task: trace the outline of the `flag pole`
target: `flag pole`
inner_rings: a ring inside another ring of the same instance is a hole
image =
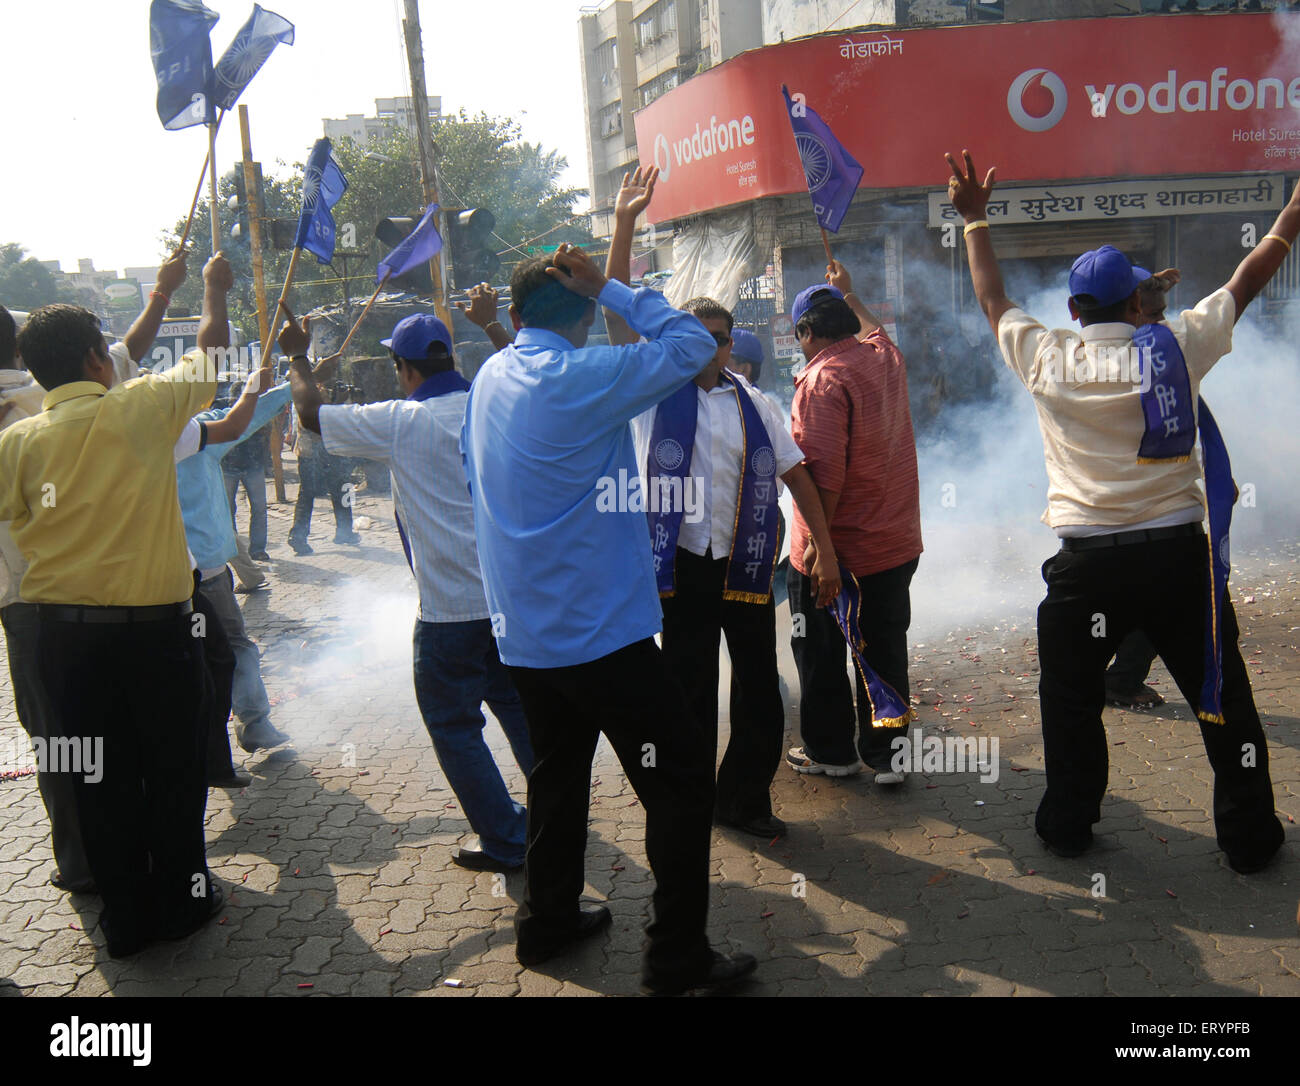
[[[204,161],[196,187],[186,224],[178,250],[184,250],[187,245],[205,179],[208,175],[210,162],[213,157],[211,142]],[[216,126],[219,130],[221,122],[224,118],[225,110],[220,110],[217,115]]]
[[[221,249],[221,226],[218,205],[218,190],[216,160],[216,143],[218,127],[218,123],[215,121],[208,126],[209,134],[209,154],[208,159],[209,181],[210,216],[212,247],[212,253],[214,257]]]
[[[824,226],[821,230],[821,235],[828,264],[834,264],[834,259],[832,253],[831,246],[828,234]]]
[[[351,341],[376,301],[379,295],[387,284],[392,273],[388,271],[364,307],[359,317],[336,353],[340,355],[345,353]]]

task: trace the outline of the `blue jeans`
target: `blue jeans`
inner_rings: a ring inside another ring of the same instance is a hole
[[[526,845],[526,808],[512,800],[482,733],[485,721],[480,707],[485,700],[500,723],[520,769],[528,776],[532,772],[534,756],[520,699],[498,654],[489,619],[462,622],[431,623],[417,620],[414,633],[414,678],[417,701],[441,767],[483,849],[490,856],[506,864],[523,864]]]
[[[243,484],[249,504],[249,549],[254,554],[265,553],[268,539],[267,503],[265,469],[259,465],[234,472],[223,467],[223,475],[233,520],[236,515],[236,500],[239,484]]]
[[[233,576],[227,566],[217,575],[200,583],[199,590],[217,612],[228,639],[235,658],[235,668],[232,692],[232,708],[239,721],[236,734],[242,739],[246,728],[259,728],[270,723],[270,707],[269,700],[260,672],[260,654],[257,646],[248,636],[239,604],[233,590]]]

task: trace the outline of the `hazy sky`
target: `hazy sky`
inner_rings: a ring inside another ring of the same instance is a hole
[[[7,151],[0,166],[0,243],[19,242],[41,260],[59,260],[65,270],[75,270],[77,258],[92,257],[98,269],[157,264],[162,230],[187,212],[207,147],[203,127],[165,132],[155,110],[156,85],[148,51],[148,0],[59,0],[51,3],[5,3],[0,64],[0,109]],[[562,152],[571,163],[565,183],[588,187],[578,30],[579,0],[420,0],[428,92],[441,97],[444,113],[460,108],[514,116],[523,124],[524,138]],[[297,27],[294,46],[279,46],[239,101],[249,106],[253,153],[269,174],[278,160],[301,161],[323,130],[321,118],[374,113],[374,98],[410,94],[400,27],[402,0],[265,0],[263,6],[288,18]],[[251,12],[253,0],[204,0],[222,18],[211,33],[215,61]],[[238,118],[233,112],[219,130],[218,166],[229,170],[240,155]]]

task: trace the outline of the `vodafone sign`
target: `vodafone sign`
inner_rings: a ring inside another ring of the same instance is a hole
[[[751,51],[686,82],[635,115],[640,160],[660,166],[661,176],[649,214],[657,222],[765,196],[807,191],[780,88],[783,82],[822,117],[865,170],[863,189],[933,187],[949,176],[942,153],[970,147],[981,171],[996,164],[1002,181],[1300,170],[1300,53],[1285,54],[1274,16],[1267,14],[1178,14],[827,35]]]

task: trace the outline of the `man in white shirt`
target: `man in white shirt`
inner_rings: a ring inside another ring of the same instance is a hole
[[[532,771],[533,751],[519,697],[498,654],[479,570],[472,507],[459,447],[469,385],[455,369],[450,332],[436,316],[420,314],[402,320],[383,344],[391,352],[406,399],[361,405],[325,405],[306,359],[311,330],[290,321],[280,335],[280,348],[292,357],[293,398],[303,430],[319,434],[328,453],[366,458],[387,463],[392,471],[392,494],[400,535],[419,589],[419,613],[414,636],[414,672],[417,700],[441,766],[483,848],[458,851],[452,861],[467,869],[509,872],[522,868],[526,842],[525,808],[512,799],[482,734],[484,700],[497,718],[525,777]]]
[[[1233,493],[1218,447],[1217,430],[1196,398],[1200,382],[1217,360],[1230,351],[1234,322],[1278,269],[1300,230],[1300,189],[1225,286],[1165,323],[1142,328],[1139,284],[1149,277],[1110,245],[1082,255],[1071,268],[1069,309],[1083,330],[1048,330],[1006,298],[985,215],[995,171],[979,183],[968,151],[962,166],[949,154],[949,197],[963,219],[974,290],[1008,364],[1035,398],[1050,485],[1045,521],[1062,539],[1062,549],[1042,567],[1049,592],[1038,610],[1040,692],[1047,787],[1036,816],[1036,831],[1056,855],[1077,856],[1089,847],[1108,779],[1107,741],[1102,721],[1105,665],[1126,634],[1137,627],[1147,634],[1197,715],[1215,779],[1213,806],[1218,843],[1235,872],[1252,873],[1268,864],[1285,837],[1274,807],[1265,738],[1238,645],[1238,625],[1221,579],[1209,578],[1227,564],[1226,543],[1212,548],[1202,527],[1207,499],[1191,440],[1197,428],[1207,470],[1211,532],[1218,534]],[[1135,337],[1161,351],[1136,349]]]
[[[786,824],[771,813],[770,786],[781,760],[784,720],[776,653],[775,607],[771,588],[779,547],[776,479],[784,480],[807,517],[818,545],[817,573],[822,607],[839,593],[839,570],[816,488],[782,419],[745,379],[727,369],[731,359],[733,317],[719,302],[701,296],[682,305],[714,336],[718,351],[692,383],[632,420],[643,494],[648,495],[675,471],[682,474],[684,508],[678,523],[652,515],[651,535],[663,613],[662,647],[669,669],[717,751],[719,636],[725,631],[733,675],[731,690],[731,738],[717,775],[715,822],[766,839],[785,835]],[[686,435],[694,428],[685,466],[679,442],[661,414],[672,409],[686,414]],[[744,575],[752,562],[754,577]]]

